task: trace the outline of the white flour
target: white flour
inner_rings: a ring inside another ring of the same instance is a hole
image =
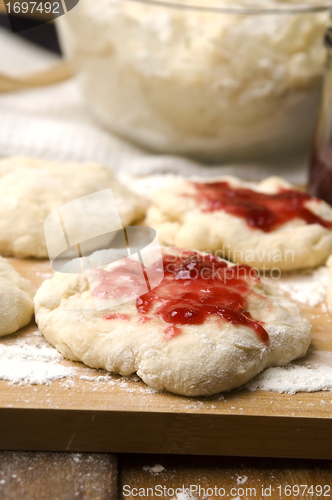
[[[165,469],[161,464],[156,464],[153,466],[143,466],[143,470],[146,471],[148,471],[154,474],[158,474],[162,473]]]
[[[294,273],[286,273],[279,279],[274,281],[274,283],[279,291],[288,293],[292,299],[298,302],[314,307],[326,300],[328,284],[329,282],[329,272],[327,267],[324,266],[312,271],[306,271]]]
[[[28,344],[4,345],[0,344],[0,379],[7,380],[13,383],[24,384],[28,383],[33,384],[47,384],[54,380],[74,375],[76,369],[63,366],[59,363],[63,358],[55,349],[44,346],[26,345]]]
[[[39,345],[33,345],[31,339],[18,338],[15,344],[0,344],[0,379],[19,384],[48,384],[55,380],[77,376],[82,380],[99,384],[105,383],[110,386],[116,385],[130,393],[138,390],[143,393],[151,393],[155,391],[139,387],[130,384],[137,381],[137,376],[115,378],[110,375],[99,375],[90,368],[91,375],[84,375],[79,373],[77,368],[64,366],[61,362],[63,358],[54,348],[49,346],[38,331],[33,333],[37,338],[41,337]],[[294,394],[300,392],[332,391],[332,353],[316,351],[312,351],[304,359],[291,363],[284,367],[275,367],[265,370],[245,386],[251,391],[260,390]],[[216,395],[213,400],[225,399],[223,395]],[[150,469],[154,472],[159,471]]]
[[[332,366],[322,366],[314,368],[308,368],[291,363],[286,367],[278,367],[270,368],[266,370],[247,385],[247,388],[252,391],[259,389],[281,393],[287,393],[294,394],[298,392],[332,391]]]
[[[273,367],[264,371],[245,386],[251,391],[258,389],[269,391],[294,394],[300,392],[332,391],[332,353],[319,351],[311,351],[304,359],[293,362],[284,367]]]
[[[46,342],[38,345],[31,345],[31,340],[17,338],[15,345],[0,344],[0,379],[19,384],[48,384],[55,380],[77,376],[82,380],[98,384],[105,383],[111,386],[116,385],[129,392],[138,390],[143,393],[158,392],[143,389],[129,383],[138,381],[136,377],[122,377],[115,379],[110,375],[98,375],[97,370],[95,376],[81,375],[76,367],[67,367],[60,363],[64,359],[53,347],[49,347]],[[284,367],[268,368],[246,385],[247,390],[254,391],[258,389],[282,393],[288,393],[326,391],[332,391],[332,353],[313,351],[302,360],[296,361]],[[148,469],[155,473],[163,472],[158,464]],[[225,399],[223,395],[216,395],[215,400]],[[39,331],[33,334],[39,336]],[[239,476],[238,480],[245,480]]]

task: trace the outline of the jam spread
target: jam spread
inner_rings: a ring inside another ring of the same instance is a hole
[[[260,281],[255,271],[248,266],[240,266],[228,267],[227,263],[211,255],[201,255],[188,251],[183,251],[181,255],[163,254],[164,279],[157,287],[136,299],[136,306],[144,323],[152,315],[157,315],[165,324],[164,337],[168,340],[181,334],[181,325],[202,325],[210,315],[234,325],[240,325],[252,328],[263,341],[267,342],[269,337],[261,322],[254,319],[246,310],[248,294],[254,293],[251,288],[250,283]],[[112,295],[123,294],[128,297],[131,293],[125,288],[130,286],[130,282],[137,282],[137,277],[132,266],[130,271],[132,275],[128,281],[128,270],[124,264],[109,272],[102,270],[102,281],[93,291],[93,295],[106,296],[109,288]],[[116,284],[121,275],[127,278],[121,281],[118,289]],[[104,319],[115,319],[118,315],[110,314]]]
[[[299,218],[309,224],[319,224],[325,228],[332,229],[332,222],[323,219],[306,208],[305,205],[308,201],[315,199],[306,192],[282,188],[276,194],[268,194],[259,192],[246,188],[231,186],[228,182],[201,183],[192,183],[196,190],[195,196],[198,202],[204,207],[204,211],[214,211],[223,210],[232,215],[245,219],[248,225],[253,228],[268,232],[294,219]]]
[[[113,314],[109,314],[104,317],[104,319],[109,320],[117,319],[122,320],[128,320],[130,319],[128,315],[124,314],[114,313]]]
[[[96,268],[93,273],[98,276],[99,283],[93,290],[93,296],[101,298],[110,299],[118,297],[123,297],[127,300],[146,293],[147,289],[145,281],[142,282],[142,268],[139,262],[127,259],[123,259],[123,264],[109,271],[102,268]]]

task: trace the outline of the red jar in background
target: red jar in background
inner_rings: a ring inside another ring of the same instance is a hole
[[[321,110],[315,140],[312,160],[309,177],[309,193],[320,198],[332,205],[332,28],[330,28],[326,34],[325,41],[328,48],[328,58],[323,91]]]

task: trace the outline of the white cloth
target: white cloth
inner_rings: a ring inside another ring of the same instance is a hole
[[[306,159],[288,163],[283,162],[267,165],[262,164],[209,166],[178,157],[150,153],[130,144],[102,128],[90,113],[81,97],[77,80],[74,78],[65,82],[51,86],[7,94],[0,94],[0,157],[16,155],[28,155],[56,160],[97,161],[104,163],[116,172],[138,175],[147,175],[155,173],[171,173],[185,175],[195,175],[212,176],[224,174],[233,174],[250,180],[260,179],[270,175],[280,175],[293,182],[304,183],[307,177]],[[0,31],[0,71],[6,74],[15,75],[41,70],[57,61],[56,56],[25,41],[1,28]]]

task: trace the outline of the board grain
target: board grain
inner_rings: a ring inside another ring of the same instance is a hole
[[[75,370],[73,376],[55,381],[48,385],[18,385],[0,379],[0,450],[30,450],[163,453],[285,457],[332,459],[332,397],[330,392],[302,393],[292,395],[242,389],[211,397],[186,398],[168,393],[157,393],[148,388],[142,381],[114,376],[105,377],[105,372],[93,370],[79,363],[74,363],[64,360],[62,364]],[[313,309],[304,308],[304,312],[313,325],[313,349],[332,352],[332,324],[330,316],[320,306]],[[10,263],[37,288],[52,272],[48,261],[9,259]],[[37,328],[33,321],[29,326],[14,334],[0,340],[5,345],[25,341],[32,343],[40,342],[40,337],[33,335]]]
[[[5,500],[19,500],[23,498],[27,500],[118,500],[118,484],[117,457],[109,454],[83,454],[57,453],[3,452],[0,455],[0,499]]]

